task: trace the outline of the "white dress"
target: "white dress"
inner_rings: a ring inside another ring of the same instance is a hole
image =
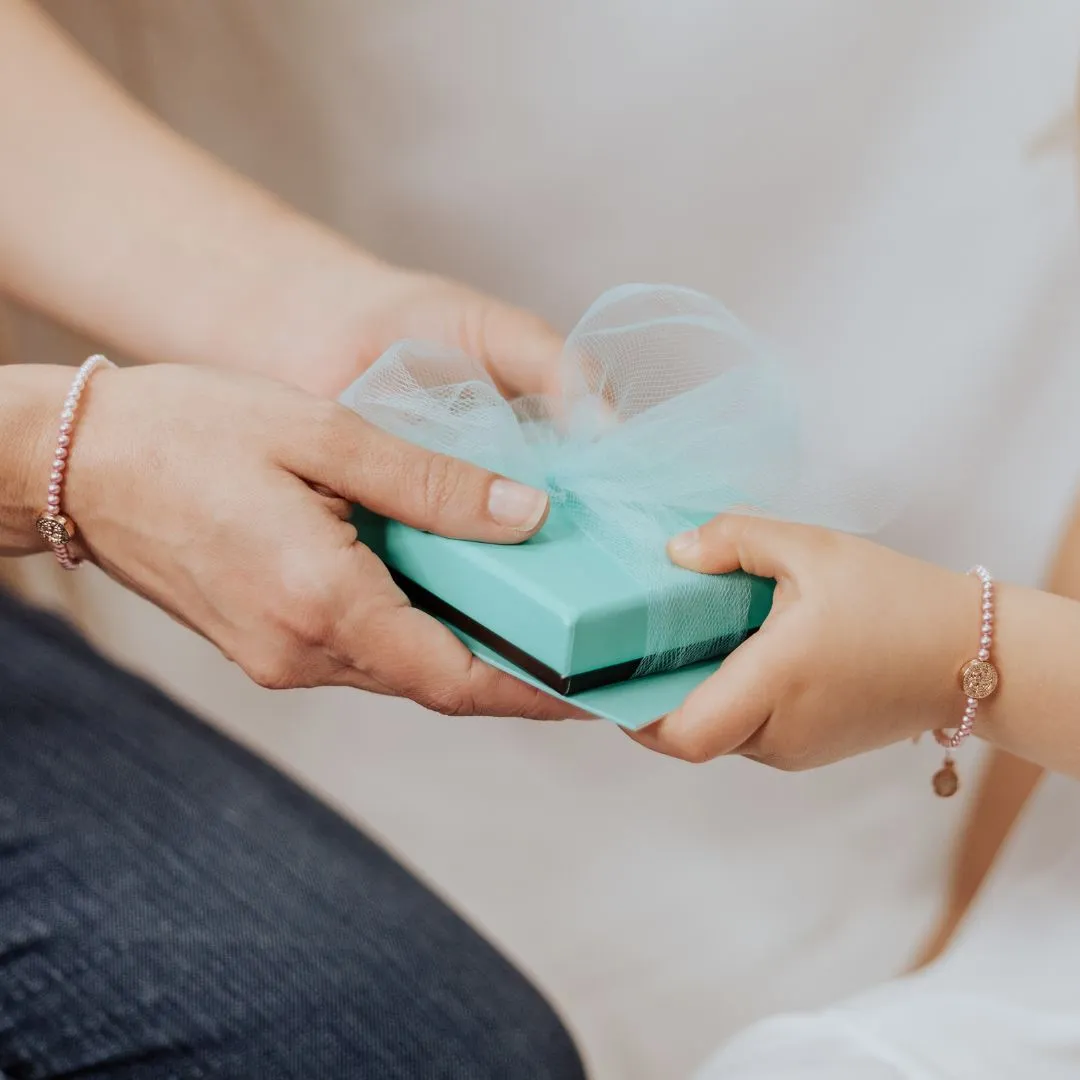
[[[820,1013],[775,1017],[755,1025],[731,1042],[700,1075],[700,1080],[998,1080],[1073,1080],[1080,1072],[1080,844],[1068,842],[1080,804],[1074,782],[1055,776],[1045,785],[1021,821],[954,944],[941,960],[917,976],[895,980]]]
[[[866,447],[916,492],[885,540],[958,568],[981,560],[1003,577],[1036,583],[1057,542],[1080,462],[1080,281],[1071,153],[1041,145],[1071,104],[1080,37],[1080,9],[1073,0],[618,0],[127,0],[52,0],[47,7],[168,120],[285,196],[388,258],[457,276],[569,325],[604,288],[625,281],[670,281],[706,289],[819,372],[866,435]],[[603,726],[566,727],[435,719],[408,705],[331,692],[274,698],[252,688],[213,653],[136,602],[92,580],[98,636],[372,825],[530,969],[570,1016],[598,1078],[670,1078],[688,1073],[734,1031],[772,1012],[819,1008],[898,971],[930,925],[961,800],[942,804],[928,792],[934,751],[906,746],[814,774],[787,777],[731,760],[698,771],[646,755]],[[1079,789],[1059,781],[1038,796],[993,889],[952,956],[925,979],[888,988],[824,1018],[777,1021],[735,1042],[708,1077],[1051,1077],[1080,1074],[1080,956],[1051,968],[1080,938],[1075,829]],[[1062,870],[1026,877],[1043,844]]]

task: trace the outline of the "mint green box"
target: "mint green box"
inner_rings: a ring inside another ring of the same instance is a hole
[[[414,604],[441,619],[478,654],[498,667],[586,708],[608,715],[607,701],[619,701],[618,714],[610,717],[629,727],[640,726],[678,704],[683,698],[664,703],[716,670],[721,658],[677,672],[630,679],[645,653],[647,634],[647,600],[644,589],[617,562],[582,533],[565,512],[554,506],[547,522],[535,537],[520,545],[507,546],[448,539],[406,527],[356,507],[353,517],[360,541],[377,553]],[[770,610],[774,582],[751,577],[751,607],[746,627],[710,626],[703,611],[686,610],[675,647],[690,646],[732,634],[748,634],[759,627]]]

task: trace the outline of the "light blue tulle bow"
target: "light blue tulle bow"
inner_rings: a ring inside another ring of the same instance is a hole
[[[648,599],[647,654],[638,675],[695,662],[743,636],[750,604],[750,582],[744,575],[702,576],[672,567],[664,551],[668,538],[734,506],[840,527],[861,527],[835,481],[819,483],[819,458],[806,437],[805,406],[792,378],[720,303],[696,291],[668,286],[627,285],[607,292],[590,308],[566,341],[557,394],[506,401],[481,363],[458,352],[412,341],[393,346],[340,398],[344,404],[378,427],[431,450],[460,458],[548,492],[554,506],[639,582]],[[717,629],[713,640],[688,642],[679,634],[690,604]]]

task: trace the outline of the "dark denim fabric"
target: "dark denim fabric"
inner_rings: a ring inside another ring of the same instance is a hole
[[[583,1070],[571,1039],[548,1005],[492,948],[373,842],[268,766],[198,721],[144,683],[108,665],[67,627],[0,594],[0,1071],[11,1080],[79,1077],[94,1080],[368,1080],[540,1080],[582,1080]]]

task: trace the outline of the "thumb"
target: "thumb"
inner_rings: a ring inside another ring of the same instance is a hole
[[[718,756],[737,752],[769,718],[776,691],[770,672],[775,673],[776,661],[764,632],[744,643],[727,658],[716,673],[692,691],[682,705],[653,724],[630,735],[640,744],[660,753],[696,763],[708,761]]]
[[[431,452],[380,430],[343,406],[318,404],[327,410],[323,421],[311,425],[311,434],[291,442],[283,464],[307,482],[322,485],[343,498],[412,527],[448,537],[495,543],[519,543],[537,532],[545,520],[549,506],[546,494],[455,458]]]
[[[668,544],[668,555],[676,565],[707,574],[721,574],[741,570],[760,577],[779,579],[791,572],[790,559],[799,548],[799,541],[811,528],[761,517],[732,514],[725,514],[717,517],[699,528],[675,537]]]

